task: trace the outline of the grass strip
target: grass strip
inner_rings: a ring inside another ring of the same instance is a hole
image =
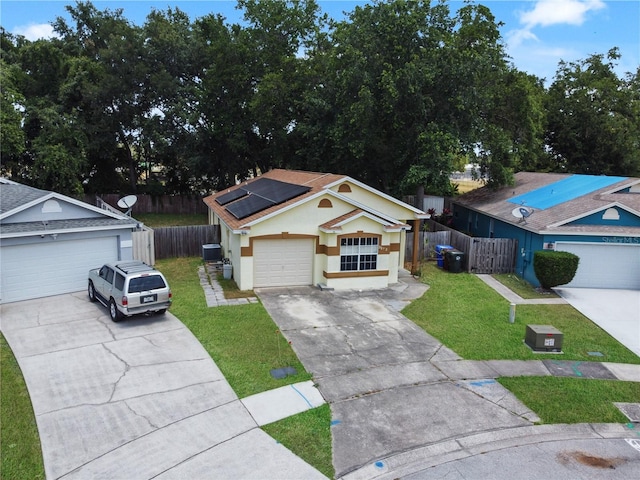
[[[240,290],[236,283],[233,279],[225,279],[223,273],[216,273],[216,279],[219,284],[222,288],[226,299],[233,299],[254,297],[256,296],[253,290]]]
[[[549,424],[564,423],[570,424],[579,423],[627,423],[628,419],[615,406],[612,402],[637,403],[640,399],[640,383],[609,380],[599,380],[565,377],[515,377],[497,379],[500,383],[512,392],[526,405],[541,418],[541,423]]]
[[[40,441],[34,413],[23,375],[16,359],[4,336],[0,333],[0,478],[7,479],[44,479],[45,475]]]
[[[542,291],[532,286],[529,282],[514,274],[494,274],[493,277],[522,298],[525,299],[552,298],[560,298],[554,291]]]
[[[514,325],[509,323],[509,302],[473,274],[462,273],[454,274],[438,269],[434,263],[429,262],[422,266],[422,279],[431,287],[424,295],[407,306],[402,313],[444,344],[466,359],[477,360],[505,359],[520,360],[541,360],[547,358],[583,361],[595,361],[587,352],[598,351],[605,355],[597,361],[640,364],[640,358],[579,312],[569,305],[517,305]],[[561,357],[532,352],[523,342],[527,324],[552,325],[564,333],[563,348],[564,353]]]
[[[332,450],[330,426],[331,418],[331,413],[329,405],[324,405],[262,427],[267,433],[308,463],[312,465],[322,473],[329,478],[334,478],[335,473],[332,462]]]

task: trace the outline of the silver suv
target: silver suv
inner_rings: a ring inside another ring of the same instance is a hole
[[[89,298],[92,302],[99,301],[109,309],[110,316],[113,321],[117,322],[126,316],[143,313],[165,313],[172,303],[172,293],[165,278],[161,273],[150,266],[140,261],[127,261],[110,264],[105,264],[101,268],[89,270],[88,289]]]

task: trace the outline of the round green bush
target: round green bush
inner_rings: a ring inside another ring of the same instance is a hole
[[[560,251],[544,250],[534,252],[534,260],[533,265],[535,274],[542,287],[546,289],[569,283],[575,277],[579,262],[579,257],[573,253]]]

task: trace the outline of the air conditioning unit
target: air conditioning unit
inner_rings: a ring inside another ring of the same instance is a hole
[[[561,352],[563,340],[563,333],[551,325],[526,325],[525,342],[534,352]]]
[[[555,250],[555,243],[551,242],[547,243],[544,243],[543,245],[543,249],[546,250]]]

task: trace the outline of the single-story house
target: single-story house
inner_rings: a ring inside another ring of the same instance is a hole
[[[640,289],[640,178],[564,174],[521,172],[515,175],[515,185],[493,191],[485,187],[467,193],[453,199],[453,216],[455,228],[479,237],[514,238],[518,240],[519,248],[515,272],[534,285],[540,285],[533,270],[533,252],[546,249],[572,252],[580,257],[579,267],[573,280],[566,287]]]
[[[55,192],[41,190],[0,178],[0,304],[84,290],[87,286],[88,271],[107,262],[133,259],[132,232],[136,229],[137,221],[123,214],[105,210]]]
[[[241,290],[259,287],[312,285],[338,289],[382,288],[397,282],[399,269],[404,268],[406,232],[412,229],[409,222],[419,225],[420,220],[429,216],[422,211],[345,175],[274,169],[255,178],[208,196],[204,200],[209,209],[209,223],[220,225],[222,255],[230,260],[234,279]]]

